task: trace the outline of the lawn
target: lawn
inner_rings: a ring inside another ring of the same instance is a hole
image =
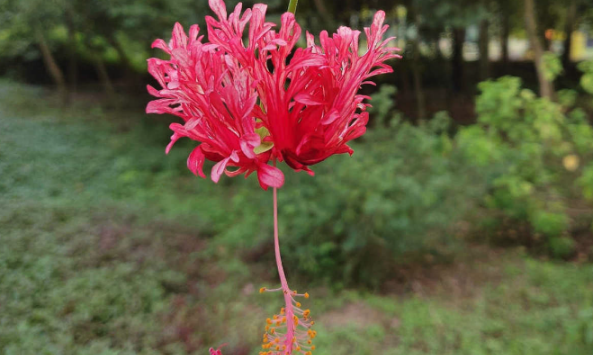
[[[282,306],[277,295],[257,293],[259,287],[275,285],[276,276],[269,253],[256,251],[259,241],[268,237],[271,207],[250,215],[234,213],[237,207],[258,208],[269,200],[270,192],[259,191],[254,178],[216,184],[195,178],[184,166],[189,146],[182,143],[166,157],[163,152],[169,135],[166,120],[146,117],[137,111],[110,110],[91,100],[81,100],[73,108],[62,110],[52,106],[44,89],[1,83],[0,96],[0,350],[5,355],[58,355],[207,354],[208,347],[228,343],[223,349],[225,355],[257,354],[266,318]],[[378,292],[337,287],[328,281],[313,280],[309,288],[304,277],[288,273],[294,287],[312,294],[306,306],[312,310],[318,333],[316,355],[358,354],[407,355],[423,354],[586,355],[593,354],[593,265],[537,260],[520,249],[495,249],[481,245],[467,245],[467,250],[446,264],[427,266],[407,266]],[[237,192],[252,188],[260,198],[249,202]],[[253,229],[254,240],[238,240],[246,225]]]

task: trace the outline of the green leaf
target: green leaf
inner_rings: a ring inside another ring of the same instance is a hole
[[[264,138],[265,138],[270,135],[270,134],[266,127],[262,127],[255,130],[255,132],[259,135],[262,142],[260,145],[254,148],[254,153],[259,154],[266,152],[273,148],[274,144],[271,142],[264,142]]]

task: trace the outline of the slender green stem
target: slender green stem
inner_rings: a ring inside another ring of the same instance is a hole
[[[298,3],[298,0],[290,0],[289,6],[288,8],[288,12],[295,14]]]

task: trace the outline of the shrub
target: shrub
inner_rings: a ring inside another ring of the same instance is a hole
[[[574,93],[566,91],[560,93],[560,104],[538,97],[533,92],[521,88],[520,78],[504,77],[494,81],[479,83],[481,93],[476,99],[477,125],[462,129],[458,137],[457,143],[468,163],[488,170],[490,190],[485,199],[485,205],[489,210],[499,212],[499,216],[528,224],[535,233],[544,235],[554,255],[563,256],[568,248],[564,240],[553,239],[570,229],[570,221],[566,208],[571,201],[580,199],[583,193],[588,194],[590,173],[581,167],[591,161],[593,149],[593,128],[586,122],[584,113],[579,109],[567,106],[575,103]],[[580,186],[574,181],[580,181]]]

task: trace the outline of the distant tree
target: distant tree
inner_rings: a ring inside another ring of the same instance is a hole
[[[69,100],[69,94],[64,73],[58,64],[53,53],[52,46],[53,44],[48,37],[47,33],[55,27],[56,23],[61,23],[64,18],[66,4],[66,0],[0,0],[0,9],[2,9],[4,19],[0,24],[0,29],[7,31],[11,37],[13,39],[36,45],[42,58],[47,71],[55,84],[60,98],[60,102],[64,105],[68,104]]]
[[[553,82],[547,78],[546,71],[544,64],[544,50],[539,36],[537,20],[537,15],[534,0],[524,0],[524,7],[525,25],[530,45],[533,52],[534,60],[539,82],[541,96],[553,100],[555,95]]]

